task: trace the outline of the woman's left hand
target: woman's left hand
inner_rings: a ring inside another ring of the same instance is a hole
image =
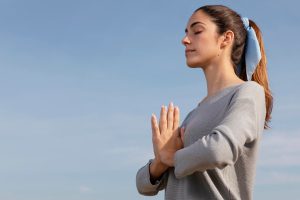
[[[179,131],[179,121],[180,117],[179,108],[176,106],[174,109],[173,103],[170,103],[167,111],[165,106],[162,106],[160,116],[159,125],[157,122],[156,115],[152,114],[151,122],[152,128],[152,139],[155,157],[155,159],[170,167],[174,166],[174,156],[175,152],[183,147],[183,132],[184,132],[183,128]]]

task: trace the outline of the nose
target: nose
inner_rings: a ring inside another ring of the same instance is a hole
[[[190,42],[189,37],[188,39],[187,35],[185,35],[181,42],[182,42],[183,45],[189,44]]]

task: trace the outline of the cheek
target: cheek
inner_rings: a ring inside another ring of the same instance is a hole
[[[197,53],[192,56],[188,57],[188,65],[192,67],[199,66],[204,66],[208,63],[213,59],[215,58],[218,52],[217,48],[218,46],[216,42],[211,36],[207,36],[203,35],[203,36],[197,38],[197,46],[196,44]]]
[[[217,48],[217,44],[215,40],[213,40],[213,38],[206,36],[202,36],[204,37],[199,38],[199,46],[201,50],[201,52],[206,53],[204,52],[208,53],[212,53],[215,52]]]

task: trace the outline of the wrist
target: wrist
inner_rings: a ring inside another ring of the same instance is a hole
[[[175,152],[171,151],[162,151],[160,155],[161,159],[161,163],[162,163],[167,166],[169,167],[173,167],[174,165],[174,156]]]
[[[168,168],[169,167],[160,160],[156,159],[154,159],[152,163],[154,168],[159,171],[164,170]]]
[[[150,176],[154,179],[156,179],[160,177],[169,167],[160,161],[156,159],[154,159],[150,164]]]

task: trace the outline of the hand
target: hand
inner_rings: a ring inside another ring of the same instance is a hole
[[[171,102],[167,111],[165,106],[162,106],[160,116],[159,124],[158,125],[156,117],[153,113],[151,118],[152,132],[152,140],[155,157],[155,162],[170,167],[174,166],[174,156],[175,152],[183,147],[183,129],[179,131],[179,127],[180,114],[179,109],[176,105],[175,109],[172,102]]]

